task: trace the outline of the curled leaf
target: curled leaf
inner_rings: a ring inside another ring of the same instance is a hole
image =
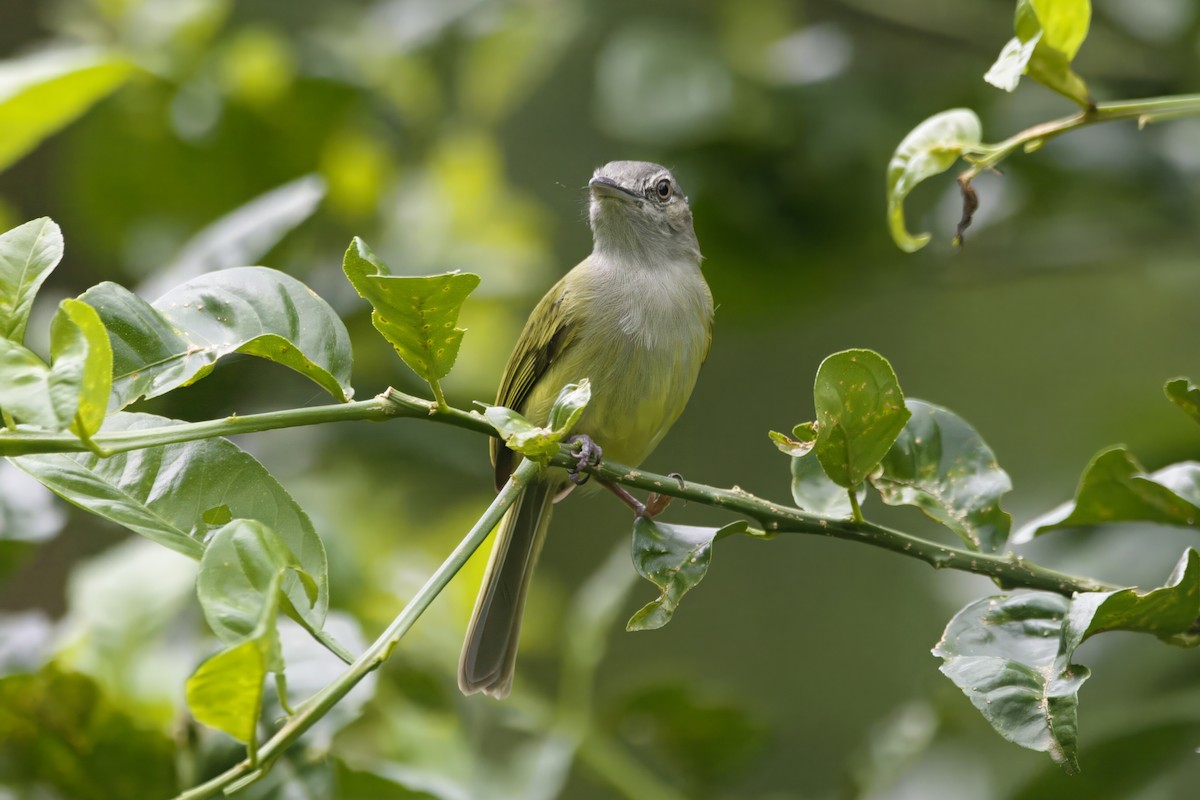
[[[640,517],[635,521],[633,535],[633,560],[638,573],[661,589],[660,596],[636,612],[626,625],[629,631],[657,629],[667,624],[671,619],[684,595],[701,581],[706,574],[711,562],[713,541],[718,537],[744,532],[748,526],[744,521],[734,522],[719,529],[702,527],[666,524]]]
[[[914,252],[925,246],[931,238],[927,232],[913,236],[906,228],[903,204],[906,197],[920,183],[947,170],[965,153],[973,152],[981,144],[982,128],[978,116],[971,109],[957,108],[941,112],[926,119],[907,134],[897,147],[888,165],[886,180],[887,210],[890,233],[897,246],[906,252]]]

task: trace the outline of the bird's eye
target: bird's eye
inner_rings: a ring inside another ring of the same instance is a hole
[[[659,199],[664,201],[670,198],[672,193],[672,183],[666,178],[659,180],[656,186],[656,192]]]

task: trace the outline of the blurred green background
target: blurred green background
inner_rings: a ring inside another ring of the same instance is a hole
[[[824,355],[848,347],[873,347],[892,361],[906,394],[955,409],[986,437],[1017,486],[1006,505],[1020,523],[1068,498],[1087,459],[1104,446],[1124,442],[1150,468],[1197,455],[1200,433],[1161,396],[1162,381],[1181,373],[1197,378],[1200,121],[1084,128],[977,181],[982,207],[961,251],[949,246],[960,208],[949,176],[918,188],[908,203],[909,228],[935,232],[933,245],[908,257],[891,245],[884,219],[883,173],[895,144],[924,117],[952,106],[975,108],[990,142],[1074,109],[1032,82],[1008,96],[980,79],[1011,33],[1012,0],[698,0],[386,0],[324,3],[313,0],[0,0],[0,58],[84,46],[121,51],[139,65],[129,81],[0,176],[0,230],[45,214],[63,226],[68,255],[43,292],[30,331],[35,345],[57,300],[109,279],[154,295],[200,269],[240,256],[191,237],[261,195],[250,259],[302,278],[345,316],[355,343],[358,397],[389,386],[424,391],[371,327],[366,307],[340,274],[341,252],[359,234],[399,274],[476,271],[484,281],[463,311],[468,334],[446,392],[455,406],[488,399],[532,303],[590,248],[583,187],[595,166],[617,158],[666,163],[689,193],[718,311],[711,354],[687,412],[645,466],[786,501],[789,464],[765,436],[812,417],[811,378]],[[681,798],[1189,797],[1200,777],[1200,691],[1196,655],[1123,633],[1080,649],[1094,676],[1082,692],[1081,779],[1062,779],[1047,758],[1002,741],[939,671],[929,651],[955,609],[995,587],[858,545],[801,537],[721,542],[708,576],[665,630],[627,635],[621,622],[656,593],[619,554],[593,585],[586,583],[629,538],[629,513],[600,495],[560,505],[529,605],[515,693],[507,703],[458,696],[453,668],[484,560],[482,552],[425,616],[372,684],[246,797],[603,798],[673,788]],[[0,666],[7,675],[33,671],[46,659],[90,677],[94,701],[147,740],[93,728],[113,774],[144,771],[137,793],[123,795],[91,764],[78,776],[15,782],[0,797],[148,796],[193,784],[237,758],[231,745],[186,723],[182,681],[212,647],[196,608],[188,561],[45,499],[8,470],[1,474]],[[374,638],[461,536],[492,495],[485,441],[461,431],[404,421],[264,433],[239,442],[265,462],[311,513],[330,553],[333,604],[346,642]],[[1096,0],[1091,34],[1075,64],[1100,100],[1189,92],[1200,86],[1200,15],[1191,0]],[[1120,583],[1159,583],[1195,534],[1129,529],[1041,541],[1024,554],[1059,568]],[[311,384],[269,363],[235,357],[197,386],[145,405],[148,410],[190,420],[328,402]],[[550,722],[556,696],[591,687],[584,747],[572,759],[571,730]],[[874,499],[867,517],[937,536],[914,510],[885,509]],[[719,525],[728,518],[677,502],[667,521]],[[589,636],[608,648],[592,677],[584,656],[562,653]],[[616,603],[615,613],[586,628],[571,604]]]

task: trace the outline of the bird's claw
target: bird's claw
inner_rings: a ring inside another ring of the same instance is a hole
[[[602,455],[602,448],[584,433],[570,437],[567,444],[578,445],[579,449],[575,467],[568,470],[568,477],[575,485],[582,485],[587,482],[591,474],[584,472],[585,469],[598,465]]]

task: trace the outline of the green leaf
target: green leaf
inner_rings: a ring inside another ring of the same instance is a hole
[[[1010,93],[1015,89],[1022,74],[1027,74],[1053,90],[1085,106],[1091,103],[1089,92],[1083,80],[1071,70],[1070,65],[1088,33],[1091,9],[1089,0],[1018,0],[1014,25],[1016,36],[1005,45],[996,61],[984,76],[987,82]]]
[[[903,203],[908,194],[920,183],[947,170],[963,155],[978,151],[982,134],[981,124],[977,115],[971,109],[957,108],[938,113],[925,120],[908,133],[897,147],[888,165],[886,180],[887,212],[890,232],[895,243],[905,252],[914,252],[925,246],[931,238],[927,232],[914,236],[908,232],[905,223]]]
[[[112,356],[107,335],[94,309],[80,301],[68,299],[62,302],[52,322],[50,340],[53,364],[49,367],[36,355],[18,343],[0,338],[0,406],[17,420],[54,431],[69,429],[83,438],[90,438],[98,429],[104,417],[111,382]]]
[[[1108,592],[1077,593],[1072,601],[1064,633],[1065,645],[1068,656],[1087,638],[1103,631],[1120,630],[1149,633],[1169,643],[1185,646],[1200,645],[1200,632],[1194,628],[1200,616],[1200,553],[1189,547],[1173,570],[1165,586],[1143,593],[1131,588]]]
[[[63,253],[63,238],[59,226],[46,216],[19,226],[0,235],[0,337],[19,343],[23,342],[25,331],[33,300],[45,279],[61,260]]]
[[[261,643],[255,639],[248,639],[240,644],[217,653],[205,661],[187,681],[185,689],[187,705],[197,721],[228,734],[240,742],[251,744],[256,741],[256,728],[261,711],[267,667]]]
[[[394,276],[362,240],[355,237],[343,258],[345,274],[358,293],[373,306],[372,323],[394,348],[407,365],[422,378],[432,384],[448,374],[455,361],[465,330],[456,326],[461,305],[481,281],[477,275],[457,272],[423,277]]]
[[[115,283],[105,282],[91,288],[80,297],[98,310],[112,340],[114,359],[114,408],[121,408],[144,396],[150,398],[198,381],[211,372],[219,358],[234,352],[258,356],[285,365],[310,378],[341,402],[354,396],[350,383],[352,355],[348,332],[335,311],[304,284],[283,273],[265,267],[242,267],[204,274],[176,288],[150,304]]]
[[[1145,522],[1184,527],[1195,527],[1200,521],[1200,463],[1185,462],[1169,466],[1152,474],[1146,474],[1141,464],[1123,447],[1115,447],[1099,452],[1087,466],[1077,489],[1074,502],[1065,504],[1022,527],[1013,537],[1013,543],[1024,543],[1049,531],[1087,527],[1118,522]]]
[[[1192,383],[1186,378],[1180,377],[1167,382],[1164,387],[1164,391],[1167,397],[1178,406],[1196,422],[1200,422],[1200,387]]]
[[[803,456],[793,458],[791,462],[791,489],[793,498],[798,507],[813,514],[833,518],[849,518],[852,514],[852,509],[846,489],[833,482],[826,474],[815,454],[810,453]],[[865,485],[857,489],[860,506],[866,495]]]
[[[910,416],[892,366],[873,350],[846,350],[827,357],[818,368],[814,389],[818,434],[814,451],[826,473],[835,483],[846,488],[857,487],[876,467],[891,447]]]
[[[515,411],[499,406],[487,406],[484,411],[484,417],[498,432],[508,447],[526,457],[544,464],[558,452],[560,444],[580,417],[591,397],[590,382],[586,378],[575,384],[568,384],[562,388],[549,414],[549,420],[546,426],[535,426]]]
[[[1078,691],[1090,674],[1086,667],[1069,664],[1069,654],[1062,653],[1062,631],[1071,601],[1051,592],[1031,592],[1008,596],[1004,595],[980,599],[963,608],[950,622],[932,654],[944,659],[940,670],[958,686],[1002,737],[1024,747],[1049,754],[1053,760],[1072,773],[1077,772],[1077,729]]]
[[[1040,34],[1044,45],[1057,51],[1069,62],[1074,58],[1087,36],[1090,23],[1091,5],[1090,0],[1018,0],[1014,23],[1015,32],[1022,41],[1028,41]]]
[[[948,410],[922,401],[910,399],[905,402],[912,415],[871,481],[885,502],[891,505],[914,505],[959,536],[969,549],[984,552],[997,552],[1005,545],[1011,526],[1011,516],[1000,508],[1000,498],[1012,489],[1011,479],[998,464],[992,451],[974,429],[960,417]]]
[[[660,596],[636,612],[627,623],[627,631],[658,629],[669,622],[685,594],[703,579],[711,562],[711,547],[715,538],[745,532],[748,526],[744,521],[734,522],[719,529],[658,523],[650,519],[638,517],[635,521],[633,532],[633,560],[638,573],[661,589]]]
[[[35,147],[43,140],[78,117],[94,103],[119,87],[132,74],[132,64],[126,60],[89,49],[71,51],[51,50],[0,63],[0,163],[0,170],[5,169]]]
[[[316,602],[319,591],[312,577],[307,574],[284,540],[266,525],[254,520],[236,519],[217,530],[209,540],[201,560],[196,586],[199,600],[206,619],[216,636],[225,643],[232,643],[253,635],[263,624],[265,609],[274,609],[278,603],[277,594],[282,581],[290,570],[298,573],[310,604]],[[268,651],[267,670],[281,670],[277,646]]]
[[[817,434],[815,422],[807,422],[796,425],[793,429],[792,434],[793,438],[775,431],[769,431],[769,437],[779,450],[785,454],[797,458],[807,455],[815,445]]]
[[[53,363],[51,374],[51,393],[57,391],[63,395],[63,412],[72,414],[70,430],[83,439],[90,439],[100,428],[104,420],[112,388],[113,354],[107,332],[96,310],[81,300],[64,299],[51,323],[50,344]]]
[[[304,511],[258,461],[226,439],[208,439],[120,453],[104,458],[88,453],[52,454],[16,457],[12,462],[71,503],[193,558],[201,559],[211,528],[204,518],[209,510],[225,505],[235,519],[256,520],[275,531],[317,586],[316,603],[310,602],[308,589],[294,570],[284,580],[285,594],[303,619],[318,629],[328,608],[327,563],[323,545]],[[129,431],[171,425],[173,421],[152,415],[120,412],[109,417],[103,432]]]
[[[36,354],[19,344],[6,339],[0,339],[0,407],[16,420],[52,430],[64,430],[70,422],[70,417],[63,419],[58,412],[58,407],[52,403],[50,388],[50,369]]]
[[[172,797],[180,790],[175,767],[175,743],[160,731],[151,729],[122,704],[107,696],[91,678],[50,665],[35,674],[18,674],[0,678],[0,777],[9,797],[60,797],[78,800]]]

